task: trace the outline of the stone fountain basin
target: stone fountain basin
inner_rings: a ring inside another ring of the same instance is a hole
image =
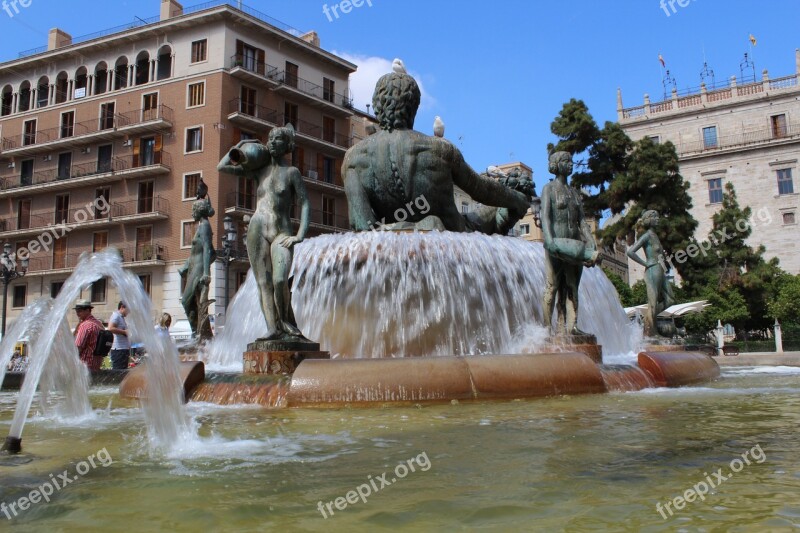
[[[721,371],[716,361],[706,354],[689,352],[643,352],[639,354],[639,366],[600,366],[582,352],[505,355],[423,357],[411,358],[304,360],[291,376],[257,375],[228,375],[223,379],[212,377],[204,382],[198,373],[200,362],[183,362],[181,374],[187,399],[221,403],[249,403],[272,407],[330,408],[425,404],[468,401],[503,400],[640,390],[649,387],[678,387],[711,381],[719,377]],[[137,399],[145,388],[146,373],[140,371],[131,373],[121,385],[120,396]]]

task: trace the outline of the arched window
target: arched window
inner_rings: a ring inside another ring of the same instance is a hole
[[[88,82],[88,72],[86,67],[82,65],[76,72],[74,80],[74,90],[73,97],[83,97],[87,96]],[[84,96],[79,96],[82,94]]]
[[[11,85],[7,85],[2,89],[2,93],[0,109],[0,116],[6,116],[12,114],[13,98],[13,89]]]
[[[122,57],[118,58],[115,64],[115,69],[114,89],[118,90],[126,88],[128,84],[128,62],[127,57]]]
[[[158,66],[156,79],[159,80],[167,79],[171,77],[172,69],[172,50],[169,45],[165,45],[158,51]]]
[[[29,81],[24,81],[20,86],[19,90],[18,101],[18,112],[23,112],[28,111],[31,107],[31,85]]]
[[[150,68],[150,56],[148,51],[141,51],[136,58],[136,70],[135,85],[141,85],[149,82]]]
[[[106,62],[102,61],[96,65],[94,72],[94,94],[102,94],[106,92],[108,87],[108,67]]]
[[[67,100],[68,86],[68,74],[63,71],[58,74],[56,79],[55,96],[55,103],[57,104],[65,102]]]
[[[39,108],[46,107],[49,103],[49,78],[46,76],[42,76],[39,80],[37,84],[37,101],[36,105],[38,109]]]

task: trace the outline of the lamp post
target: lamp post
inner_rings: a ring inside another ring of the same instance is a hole
[[[12,250],[12,243],[6,242],[3,247],[3,251],[0,255],[0,262],[2,266],[3,298],[2,323],[0,332],[4,337],[6,330],[6,318],[7,302],[8,284],[12,281],[25,275],[28,269],[29,263],[28,256],[21,260],[21,269],[18,269],[16,261],[16,255]]]
[[[218,258],[225,262],[225,281],[224,286],[226,312],[229,304],[229,275],[230,265],[235,258],[235,254],[237,250],[236,243],[238,236],[236,224],[231,216],[227,215],[223,220],[224,235],[222,237],[223,250],[218,254]]]

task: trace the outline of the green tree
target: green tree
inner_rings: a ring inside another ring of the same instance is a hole
[[[605,267],[601,267],[603,271],[614,286],[616,290],[623,307],[628,307],[636,304],[631,304],[633,293],[630,286],[618,275]]]
[[[800,276],[788,276],[780,285],[774,299],[768,303],[769,315],[774,318],[778,319],[784,326],[794,325],[800,323]]]
[[[648,303],[646,284],[644,280],[638,280],[632,287],[631,306],[635,306],[644,304]]]
[[[565,104],[551,125],[551,132],[559,138],[557,144],[548,144],[548,153],[555,151],[566,151],[583,158],[576,166],[576,170],[571,179],[573,185],[586,191],[588,195],[584,199],[584,206],[586,213],[598,219],[608,207],[604,194],[608,186],[617,174],[624,172],[629,152],[633,143],[617,123],[606,122],[602,130],[598,127],[583,100],[572,99]]]
[[[746,301],[736,287],[728,287],[724,290],[716,290],[711,286],[704,289],[700,295],[701,299],[707,300],[712,305],[705,309],[702,313],[686,315],[683,320],[688,333],[706,335],[716,327],[718,323],[735,325],[744,323],[750,316]]]
[[[626,172],[618,174],[610,185],[604,196],[612,213],[622,215],[619,219],[603,228],[601,234],[604,245],[609,246],[634,234],[637,222],[643,212],[652,209],[660,213],[659,226],[656,231],[664,249],[664,254],[667,259],[680,250],[686,249],[693,241],[692,236],[697,226],[697,222],[690,213],[692,202],[688,193],[689,183],[685,181],[679,172],[679,163],[677,153],[672,143],[657,144],[646,137],[636,143],[628,159]],[[672,263],[683,277],[684,263]]]

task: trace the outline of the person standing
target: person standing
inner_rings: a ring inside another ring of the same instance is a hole
[[[100,370],[104,357],[94,355],[95,348],[98,338],[99,332],[104,329],[103,324],[96,318],[92,314],[93,305],[87,300],[78,300],[74,308],[79,320],[79,323],[75,330],[75,346],[77,347],[81,361],[86,364],[90,371],[96,371]]]
[[[114,312],[109,320],[108,330],[113,333],[114,338],[110,354],[113,370],[125,370],[129,368],[130,351],[131,347],[125,318],[128,314],[128,309],[124,302],[120,301],[118,305],[118,310]]]

